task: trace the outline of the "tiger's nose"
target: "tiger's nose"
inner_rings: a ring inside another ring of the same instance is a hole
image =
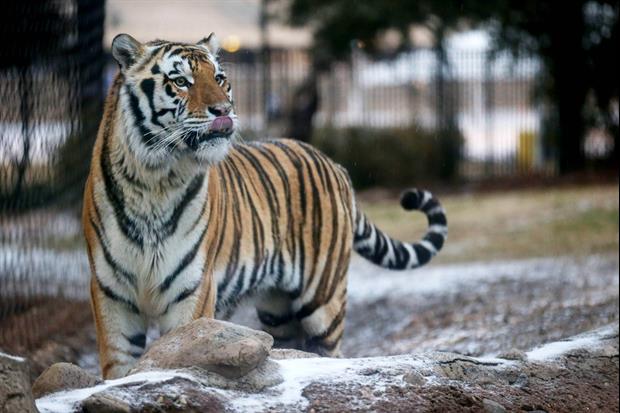
[[[225,103],[227,104],[218,104],[210,106],[207,107],[208,111],[208,112],[217,117],[221,116],[225,116],[229,114],[232,108],[231,104]]]

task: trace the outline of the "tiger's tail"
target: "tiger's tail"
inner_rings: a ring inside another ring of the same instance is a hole
[[[430,261],[432,257],[440,251],[447,237],[448,230],[445,211],[439,202],[430,192],[416,189],[410,189],[401,196],[401,205],[406,210],[421,210],[427,217],[429,226],[426,234],[421,241],[413,243],[407,243],[391,238],[380,230],[357,208],[355,220],[354,249],[361,255],[372,262],[382,267],[395,270],[413,269],[424,265]]]

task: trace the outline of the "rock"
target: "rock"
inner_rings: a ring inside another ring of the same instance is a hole
[[[410,384],[420,386],[426,384],[426,380],[422,374],[416,371],[412,370],[404,375],[403,377],[404,381]]]
[[[29,367],[26,359],[11,356],[0,352],[0,413],[11,413],[18,412],[22,413],[39,412],[36,408],[30,386],[29,373]]]
[[[317,354],[303,351],[294,349],[272,349],[270,353],[270,357],[275,360],[291,359],[310,358],[321,357]]]
[[[135,412],[182,413],[205,413],[226,411],[225,405],[226,399],[218,395],[216,390],[202,387],[199,382],[181,377],[174,377],[165,381],[152,383],[144,382],[122,384],[117,387],[112,387],[91,396],[81,402],[78,411],[86,413],[131,413]],[[127,396],[133,394],[132,398]]]
[[[84,390],[64,393],[56,401],[53,394],[39,401],[41,408],[64,403],[65,411],[82,411],[91,413],[128,412],[231,412],[262,411],[277,412],[300,411],[371,411],[395,413],[416,411],[471,412],[503,413],[509,411],[618,411],[619,399],[618,327],[614,325],[559,343],[551,343],[542,351],[528,352],[524,361],[469,357],[453,353],[435,352],[386,357],[354,359],[308,358],[274,360],[267,358],[242,377],[231,379],[200,367],[185,368],[173,371],[157,371],[109,382],[104,390],[84,400]],[[283,379],[281,386],[274,386]]]
[[[484,399],[482,402],[485,412],[490,413],[506,413],[506,409],[500,404],[492,400],[488,399]]]
[[[32,392],[36,399],[48,394],[63,390],[74,389],[79,389],[93,386],[102,382],[101,380],[76,365],[69,363],[56,363],[45,370],[35,381],[32,388]]]
[[[254,369],[266,359],[273,344],[273,339],[269,334],[223,321],[201,318],[174,330],[157,340],[138,362],[131,373],[143,371],[162,369],[175,369],[195,367],[211,372],[216,373],[229,379],[236,379],[245,375]]]
[[[520,350],[514,348],[500,354],[496,357],[503,359],[510,360],[518,360],[522,361],[526,359],[527,358],[526,353]]]
[[[131,413],[131,405],[119,398],[109,394],[103,393],[96,393],[82,401],[82,412],[87,413]]]
[[[283,379],[280,373],[278,364],[274,361],[267,359],[256,368],[252,370],[247,374],[241,377],[234,379],[230,379],[218,374],[205,371],[194,373],[195,378],[204,385],[209,387],[213,387],[230,390],[237,390],[252,393],[256,393],[273,386],[282,383]]]
[[[500,380],[508,382],[497,374],[495,367],[502,366],[497,362],[481,360],[475,358],[451,353],[435,352],[430,354],[432,358],[436,361],[436,374],[444,376],[450,379],[465,382],[475,382],[483,384],[496,383]]]

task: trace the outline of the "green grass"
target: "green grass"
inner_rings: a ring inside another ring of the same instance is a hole
[[[570,255],[583,256],[598,253],[619,252],[618,186],[606,186],[536,190],[522,190],[488,194],[455,195],[440,198],[447,212],[449,227],[449,239],[444,249],[435,260],[439,262],[448,262]],[[394,237],[408,241],[416,240],[423,235],[427,223],[423,215],[404,212],[395,199],[370,202],[362,202],[362,208],[378,226]]]

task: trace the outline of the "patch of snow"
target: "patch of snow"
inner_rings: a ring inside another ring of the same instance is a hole
[[[618,328],[613,326],[607,326],[589,333],[580,335],[567,340],[554,342],[546,344],[526,353],[527,357],[529,361],[545,361],[555,359],[571,351],[578,349],[592,349],[597,347],[600,343],[602,338],[618,334]]]
[[[528,280],[543,280],[555,275],[568,279],[582,276],[585,269],[590,271],[606,262],[603,257],[594,255],[580,260],[569,257],[560,257],[482,262],[461,263],[437,266],[429,266],[413,270],[401,271],[393,271],[368,264],[363,258],[356,256],[352,260],[349,273],[348,300],[356,302],[371,302],[386,297],[408,296],[412,294],[427,294],[457,292],[462,289],[464,285],[476,285],[480,287],[481,282],[500,279],[500,278],[517,279],[521,282]]]
[[[0,356],[17,362],[23,362],[26,360],[23,358],[19,357],[8,354],[0,351]]]
[[[305,408],[308,402],[302,394],[304,388],[312,383],[331,384],[344,382],[372,386],[374,390],[382,391],[389,385],[398,385],[403,386],[407,383],[403,380],[404,371],[415,367],[420,368],[430,365],[422,359],[407,355],[400,356],[348,359],[318,358],[293,359],[277,360],[283,380],[281,384],[256,395],[238,394],[231,398],[234,406],[237,410],[247,412],[255,412],[267,410],[271,407],[281,405],[301,410]],[[379,370],[375,374],[374,369]]]
[[[48,395],[36,400],[36,405],[40,413],[55,413],[68,412],[73,410],[77,403],[89,397],[94,394],[105,390],[111,387],[135,383],[155,383],[162,382],[177,377],[185,378],[190,380],[194,380],[191,375],[172,370],[167,371],[156,371],[139,373],[122,378],[113,380],[109,380],[99,385],[89,388],[72,390],[55,393]]]

